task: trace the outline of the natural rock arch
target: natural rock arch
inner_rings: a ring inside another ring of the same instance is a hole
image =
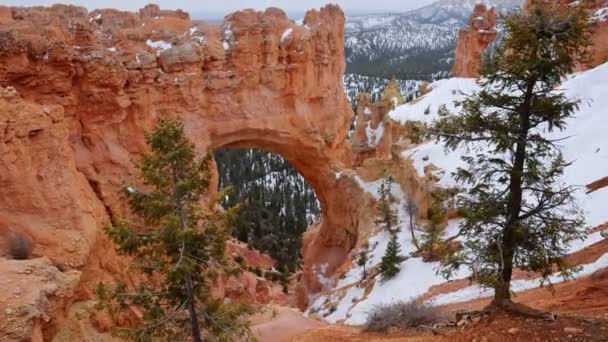
[[[321,290],[321,285],[313,270],[324,269],[329,275],[342,264],[357,241],[358,227],[371,221],[369,212],[371,200],[351,177],[338,175],[352,167],[352,151],[346,138],[352,119],[352,111],[344,94],[342,83],[344,68],[344,14],[336,5],[307,13],[302,25],[295,24],[280,10],[272,8],[262,12],[247,10],[228,15],[221,27],[193,21],[183,12],[161,11],[152,4],[137,14],[112,10],[97,10],[89,13],[82,7],[56,5],[49,8],[0,8],[0,86],[7,87],[1,99],[0,116],[3,127],[0,199],[0,225],[27,232],[38,242],[37,254],[47,256],[55,262],[82,270],[81,293],[86,296],[101,278],[124,272],[122,261],[115,256],[100,230],[110,215],[126,215],[126,205],[121,190],[126,184],[139,184],[134,163],[145,150],[144,132],[152,127],[158,118],[166,115],[180,118],[200,151],[224,147],[260,147],[280,154],[292,163],[314,188],[323,209],[323,223],[305,236],[305,266],[300,302],[305,305],[308,292]]]

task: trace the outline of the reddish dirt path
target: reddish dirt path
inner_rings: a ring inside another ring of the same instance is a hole
[[[567,317],[559,318],[555,321],[548,321],[504,314],[498,314],[491,317],[485,318],[478,323],[469,326],[462,330],[458,329],[441,330],[435,335],[430,332],[424,331],[393,332],[385,334],[373,334],[362,332],[360,329],[340,326],[329,326],[307,332],[294,338],[290,342],[342,342],[351,341],[422,342],[504,342],[519,341],[523,342],[566,341],[604,342],[608,341],[608,320],[596,321],[588,321]]]
[[[295,336],[300,335],[308,331],[322,327],[326,324],[310,318],[304,317],[300,310],[284,307],[272,306],[267,308],[262,312],[256,315],[251,322],[251,329],[256,338],[261,342],[283,342],[292,340]]]

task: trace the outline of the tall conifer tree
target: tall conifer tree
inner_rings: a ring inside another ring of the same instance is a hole
[[[209,291],[210,282],[216,274],[227,267],[224,257],[225,243],[229,236],[228,225],[234,213],[231,209],[225,213],[215,211],[214,206],[223,195],[218,196],[218,200],[210,201],[208,208],[202,208],[200,204],[209,187],[211,154],[196,160],[194,145],[186,138],[183,125],[175,120],[161,120],[155,129],[145,137],[151,151],[144,156],[139,166],[144,185],[142,189],[126,188],[130,209],[140,219],[137,223],[117,222],[106,228],[108,235],[117,244],[119,252],[133,257],[134,263],[149,279],[140,283],[131,294],[123,283],[112,289],[106,289],[102,283],[98,288],[101,305],[115,312],[135,306],[142,310],[145,326],[119,330],[134,340],[147,341],[156,338],[175,340],[191,337],[193,341],[202,341],[205,333],[226,340],[248,333],[247,324],[240,320],[240,316],[245,310],[238,306],[229,306],[219,301],[212,300]]]
[[[562,155],[556,140],[551,139],[547,133],[564,131],[568,118],[573,116],[579,102],[568,99],[558,88],[566,76],[573,71],[577,63],[585,59],[588,42],[588,23],[582,6],[533,6],[529,13],[517,13],[503,18],[507,36],[498,45],[494,55],[484,61],[479,82],[481,91],[467,98],[462,104],[461,115],[443,117],[436,122],[433,132],[452,150],[466,144],[476,152],[464,158],[469,168],[457,170],[456,178],[468,187],[468,194],[464,198],[464,222],[461,226],[461,232],[467,239],[457,257],[444,264],[447,275],[462,265],[467,265],[472,271],[472,278],[495,289],[494,305],[510,306],[510,285],[514,268],[540,273],[545,279],[557,269],[565,278],[571,276],[573,269],[564,260],[569,244],[585,235],[580,211],[574,203],[573,188],[562,183],[562,174],[569,163]]]

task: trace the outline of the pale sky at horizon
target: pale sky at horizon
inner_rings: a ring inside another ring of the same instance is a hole
[[[220,14],[226,14],[239,9],[249,8],[264,9],[268,7],[278,7],[293,13],[303,12],[312,8],[318,8],[328,3],[337,3],[347,12],[401,12],[416,9],[432,3],[437,0],[311,0],[305,1],[283,0],[226,0],[212,1],[190,0],[158,0],[154,1],[148,0],[0,0],[0,5],[19,6],[33,6],[42,5],[46,6],[56,3],[68,3],[86,7],[90,10],[98,8],[115,8],[133,11],[138,9],[149,3],[156,3],[165,9],[175,9],[179,8],[192,13],[207,13],[215,15]]]

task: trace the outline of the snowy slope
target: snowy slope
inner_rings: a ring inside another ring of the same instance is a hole
[[[555,138],[571,137],[562,142],[565,159],[575,163],[566,170],[565,179],[566,184],[582,186],[578,196],[584,209],[589,226],[596,226],[608,221],[608,215],[602,209],[608,201],[608,191],[600,191],[587,195],[583,192],[585,185],[608,175],[608,140],[605,136],[608,125],[608,115],[605,110],[608,106],[608,62],[592,70],[572,75],[562,86],[563,90],[568,97],[581,100],[580,108],[575,117],[569,121],[567,131],[554,133]],[[470,94],[478,89],[474,79],[454,79],[437,81],[432,85],[434,90],[414,103],[401,106],[389,114],[395,121],[418,121],[430,123],[437,118],[437,110],[443,104],[452,112],[459,112],[453,102],[464,99],[465,94]],[[442,169],[440,185],[455,184],[449,175],[458,167],[464,165],[460,158],[460,154],[455,152],[446,153],[442,144],[430,142],[404,153],[414,160],[419,174],[423,176],[423,170],[426,165],[432,163]],[[430,108],[429,115],[423,113]]]
[[[581,99],[581,105],[576,116],[569,121],[567,131],[556,134],[556,137],[573,136],[563,142],[563,150],[566,158],[575,162],[565,173],[565,182],[582,186],[577,196],[586,216],[588,225],[592,227],[608,222],[608,188],[592,194],[586,194],[583,186],[608,174],[608,138],[605,133],[608,127],[608,63],[591,70],[573,75],[563,84],[563,90],[569,98]],[[357,286],[362,273],[362,268],[354,265],[344,278],[339,279],[330,294],[316,298],[307,313],[316,313],[330,322],[343,321],[347,324],[357,325],[363,324],[369,311],[376,305],[415,298],[427,292],[431,286],[444,283],[445,279],[436,273],[438,263],[424,263],[420,258],[410,258],[402,263],[400,272],[395,278],[383,283],[378,280],[368,296],[364,298],[364,291]],[[474,79],[451,79],[435,82],[432,86],[434,90],[416,101],[399,107],[389,114],[393,119],[399,121],[419,121],[430,123],[437,118],[437,110],[443,103],[454,112],[458,112],[453,102],[478,89]],[[436,174],[441,178],[439,185],[447,186],[455,184],[450,173],[463,164],[459,159],[466,151],[446,152],[442,144],[429,142],[404,152],[404,157],[413,159],[417,170],[422,177],[424,165],[431,163],[443,169]],[[402,255],[407,256],[414,250],[403,204],[406,199],[398,187],[393,187],[392,192],[399,202],[394,208],[398,213],[400,231],[398,238],[402,248]],[[474,285],[457,291],[432,298],[429,303],[436,305],[465,301],[490,295],[490,291]],[[381,231],[371,237],[370,242],[368,270],[379,263],[389,239],[389,233]],[[584,265],[578,276],[585,276],[608,266],[608,252],[591,264]],[[584,241],[577,241],[570,246],[571,253],[578,251],[602,240],[602,235],[598,231]],[[513,290],[518,291],[539,287],[539,279],[515,280]],[[380,182],[368,183],[358,180],[361,188],[376,196]],[[452,219],[445,233],[446,237],[454,236],[458,229],[458,221]],[[468,270],[461,270],[454,279],[468,277]],[[552,276],[551,280],[554,284],[563,280],[557,276]],[[428,107],[431,113],[424,114]]]

